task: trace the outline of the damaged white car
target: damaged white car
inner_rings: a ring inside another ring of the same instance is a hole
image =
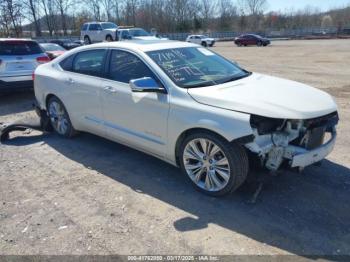
[[[312,87],[292,81],[246,71],[235,64],[205,48],[195,44],[167,41],[130,41],[97,44],[78,48],[65,54],[49,63],[41,66],[35,71],[35,93],[40,109],[46,111],[56,132],[62,136],[71,137],[79,131],[86,131],[132,147],[157,157],[181,168],[196,188],[205,193],[216,196],[234,192],[246,179],[249,169],[248,155],[259,159],[262,166],[274,171],[286,166],[302,168],[322,160],[332,151],[335,143],[338,117],[336,104],[330,95]]]

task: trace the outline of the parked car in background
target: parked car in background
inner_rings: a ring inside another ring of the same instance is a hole
[[[55,39],[48,42],[53,43],[54,43],[59,45],[66,49],[66,50],[70,50],[77,47],[81,46],[81,44],[76,43],[69,39]]]
[[[141,28],[120,28],[122,29],[118,29],[118,39],[119,41],[130,40],[153,40],[168,40],[168,38],[162,38],[152,35],[145,30]]]
[[[47,112],[54,130],[61,136],[70,137],[78,131],[86,131],[132,147],[159,158],[181,168],[184,173],[198,190],[211,195],[217,196],[231,193],[243,184],[247,177],[249,166],[248,157],[252,157],[258,163],[270,170],[275,171],[285,166],[301,169],[325,158],[333,149],[336,139],[336,126],[338,122],[337,106],[333,98],[325,92],[304,84],[288,80],[247,71],[210,50],[191,42],[159,41],[129,41],[97,44],[82,47],[60,56],[49,64],[38,67],[35,73],[35,95],[40,109]]]
[[[65,53],[67,50],[65,49],[61,46],[57,44],[51,43],[41,43],[40,45],[41,47],[45,52],[51,60],[52,60]]]
[[[116,41],[117,39],[117,33],[118,27],[116,24],[109,22],[88,22],[90,23],[85,23],[81,28],[81,40],[83,40],[85,44],[89,44],[98,42],[109,41]]]
[[[42,49],[37,42],[29,39],[0,39],[0,91],[11,91],[17,89],[27,88],[33,86],[32,75],[36,67],[39,65],[50,61],[49,57],[45,53]]]
[[[74,40],[73,42],[80,45],[81,46],[85,44],[84,41],[79,39],[80,40]]]
[[[214,46],[215,42],[215,40],[214,38],[210,38],[206,36],[202,35],[189,35],[186,40],[186,42],[195,43],[201,45],[205,47],[210,46],[210,47]]]
[[[271,43],[269,39],[261,37],[261,36],[253,34],[245,34],[235,38],[234,43],[238,46],[247,46],[251,45],[262,46],[266,46],[270,44]]]

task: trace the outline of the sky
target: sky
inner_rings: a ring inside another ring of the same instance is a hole
[[[343,6],[350,5],[350,0],[267,0],[268,2],[268,11],[284,11],[287,9],[293,8],[295,10],[302,9],[307,5],[318,8],[322,11],[326,11],[332,8],[343,7]]]

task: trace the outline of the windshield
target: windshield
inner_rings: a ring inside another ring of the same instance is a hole
[[[150,34],[146,31],[142,29],[130,29],[129,32],[130,35],[134,37],[145,36],[150,36]]]
[[[41,47],[46,51],[64,51],[66,50],[62,47],[56,44],[41,44]]]
[[[102,23],[101,25],[103,29],[113,29],[117,28],[117,25],[113,23]]]
[[[251,75],[248,71],[244,70],[220,56],[205,48],[197,47],[188,47],[184,48],[168,49],[147,52],[148,56],[161,67],[164,72],[173,80],[175,84],[181,87],[188,88],[210,86],[236,80]]]

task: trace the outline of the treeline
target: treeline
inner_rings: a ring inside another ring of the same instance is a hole
[[[36,36],[60,34],[64,35],[78,33],[82,24],[87,21],[111,21],[121,25],[130,25],[143,27],[149,30],[153,28],[161,33],[168,32],[198,32],[221,31],[262,31],[266,29],[276,30],[285,29],[296,29],[306,27],[326,27],[335,26],[341,29],[350,24],[350,6],[323,13],[316,8],[306,7],[301,10],[283,10],[283,12],[266,12],[268,5],[268,0],[1,0],[0,7],[0,35],[5,36],[22,36],[25,30],[35,32]]]

